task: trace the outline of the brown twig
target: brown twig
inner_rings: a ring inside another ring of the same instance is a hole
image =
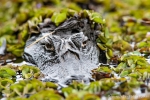
[[[56,31],[53,31],[49,33],[38,39],[32,43],[28,46],[26,47],[29,48],[30,47],[41,40],[49,35],[54,33]]]

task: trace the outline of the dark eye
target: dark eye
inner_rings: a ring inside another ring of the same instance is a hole
[[[45,44],[45,49],[49,51],[54,51],[55,49],[53,45],[51,44]]]
[[[87,41],[83,41],[85,42],[82,42],[82,46],[83,48],[86,47]]]
[[[87,41],[85,41],[81,44],[86,45]]]

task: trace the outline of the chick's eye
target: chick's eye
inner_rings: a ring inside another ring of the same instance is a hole
[[[82,43],[82,47],[85,48],[86,47],[87,41],[83,41]]]
[[[45,44],[45,49],[50,51],[54,51],[55,48],[54,47],[52,44]]]
[[[85,41],[81,44],[86,45],[87,41]]]

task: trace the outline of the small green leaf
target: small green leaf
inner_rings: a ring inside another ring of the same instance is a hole
[[[111,79],[107,78],[109,79],[105,78],[107,79],[101,79],[100,83],[101,81],[101,86],[102,90],[106,90],[106,91],[111,89],[114,85],[114,83]]]
[[[98,17],[94,17],[93,20],[95,22],[100,24],[104,23],[102,19]]]
[[[6,70],[6,71],[9,75],[14,76],[16,75],[16,71],[10,68],[4,67],[6,68],[2,68],[5,70]]]
[[[84,95],[84,96],[83,100],[100,100],[100,97],[97,96],[93,94],[88,94]]]
[[[17,94],[21,94],[21,93],[23,90],[23,86],[17,83],[18,84],[14,84],[10,86],[10,89],[13,90],[13,91],[19,93]]]
[[[113,71],[109,68],[107,67],[103,67],[101,65],[98,69],[98,71],[107,73],[111,73]]]
[[[139,86],[143,84],[143,82],[136,80],[138,79],[132,78],[128,83],[129,86],[133,88],[139,87]]]
[[[70,9],[68,9],[68,12],[69,16],[73,16],[78,13],[77,12],[77,11]]]
[[[91,16],[91,12],[90,14],[89,10],[83,10],[81,13],[81,15],[83,18],[87,18]]]
[[[110,37],[109,34],[109,30],[106,26],[104,34],[105,38],[109,38]]]
[[[32,84],[28,83],[29,84],[26,84],[25,88],[24,86],[23,94],[25,94],[29,93],[29,91],[33,89],[33,88]]]
[[[55,13],[57,12],[53,13],[52,18],[51,16],[51,21],[55,23],[55,20],[57,16],[59,13]]]
[[[87,89],[86,90],[92,93],[96,93],[100,91],[101,91],[101,87],[99,81],[94,81],[96,82],[91,82],[89,86],[85,88]]]
[[[10,79],[3,79],[1,80],[0,81],[1,85],[3,86],[7,86],[8,84],[12,84],[14,82]]]
[[[120,69],[125,69],[127,66],[128,65],[124,62],[122,62],[115,68]]]
[[[46,87],[57,89],[58,86],[54,83],[50,82],[46,82]]]
[[[147,43],[145,42],[141,42],[137,44],[138,49],[139,48],[147,46]]]
[[[93,12],[90,17],[90,19],[97,23],[101,24],[104,23],[104,22],[99,13],[95,12]]]
[[[112,39],[108,39],[105,45],[106,45],[106,47],[110,48],[111,50],[113,42]]]
[[[64,11],[63,13],[54,13],[51,19],[53,23],[54,22],[56,25],[57,26],[63,22],[67,19],[67,15]]]
[[[97,43],[97,44],[100,49],[105,51],[106,50],[108,49],[101,44],[102,43]]]
[[[134,63],[132,59],[127,59],[127,62],[130,67],[133,63]]]
[[[139,65],[144,66],[148,63],[147,62],[141,59],[139,59],[136,63]]]
[[[104,43],[108,42],[106,41],[108,40],[104,37],[100,35],[97,37]]]
[[[55,21],[57,27],[60,23],[64,22],[67,18],[67,17],[66,13],[62,13],[58,15],[55,20]]]
[[[122,71],[120,75],[120,77],[124,77],[128,75],[130,73],[126,70],[124,71]]]
[[[28,14],[24,12],[17,14],[16,18],[16,22],[20,25],[24,23],[24,21],[25,23],[28,18]]]
[[[32,77],[34,75],[30,73],[28,73],[24,75],[24,78],[28,79]]]
[[[101,43],[101,41],[98,37],[96,40],[97,43]]]
[[[134,64],[130,64],[132,65],[129,67],[134,68],[136,67],[136,64],[132,63]]]
[[[113,51],[111,49],[107,49],[106,54],[107,59],[111,59],[109,58],[113,57]]]
[[[63,94],[64,92],[65,97],[67,97],[72,93],[73,89],[73,88],[70,87],[66,87],[62,89]]]
[[[22,71],[23,76],[28,73],[29,73],[30,69],[31,68],[24,68]]]
[[[3,78],[3,75],[8,73],[6,71],[1,69],[0,72],[0,77]]]
[[[138,79],[140,75],[141,74],[136,72],[134,73],[130,73],[129,76],[134,78]]]

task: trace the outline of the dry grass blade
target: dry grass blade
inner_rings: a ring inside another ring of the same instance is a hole
[[[36,43],[43,39],[51,34],[52,34],[56,31],[53,31],[49,33],[38,39],[32,43],[28,46],[26,47],[28,48],[35,44]]]

